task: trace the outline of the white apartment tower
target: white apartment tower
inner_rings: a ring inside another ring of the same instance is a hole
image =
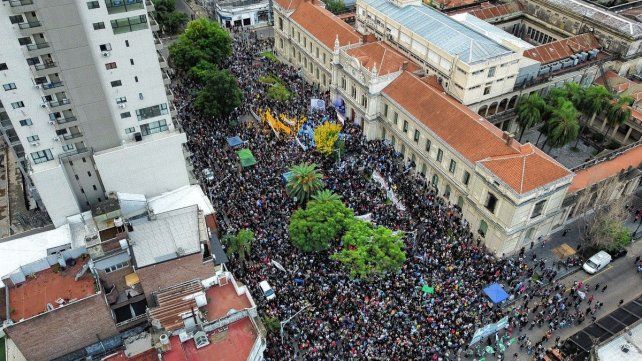
[[[152,196],[190,183],[183,148],[186,138],[171,120],[176,110],[170,102],[173,98],[169,85],[170,80],[165,70],[167,63],[160,52],[163,44],[153,35],[159,25],[147,14],[154,9],[150,0],[2,0],[0,8],[0,113],[0,128],[7,144],[13,151],[39,205],[45,207],[55,225],[63,224],[66,216],[76,214],[105,199],[106,193],[114,191]]]

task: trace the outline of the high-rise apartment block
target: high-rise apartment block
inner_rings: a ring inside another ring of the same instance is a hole
[[[64,224],[66,217],[88,209],[92,205],[105,200],[106,194],[113,191],[144,194],[152,196],[189,184],[189,179],[183,148],[186,138],[171,120],[176,111],[170,101],[174,98],[169,88],[170,79],[165,71],[167,63],[161,54],[162,44],[154,35],[159,26],[148,13],[154,10],[151,1],[135,0],[7,0],[0,2],[0,83],[0,129],[5,140],[15,154],[33,196],[41,207],[45,207],[55,225]]]

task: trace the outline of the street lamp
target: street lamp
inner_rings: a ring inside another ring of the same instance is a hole
[[[284,341],[283,339],[284,335],[284,326],[288,323],[295,317],[307,308],[310,306],[308,305],[307,305],[297,312],[292,316],[284,321],[280,321],[280,330],[281,342],[283,345]]]

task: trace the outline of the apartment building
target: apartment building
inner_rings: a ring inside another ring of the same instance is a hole
[[[3,87],[0,91],[0,129],[5,140],[15,154],[28,185],[39,206],[46,209],[55,225],[63,224],[68,216],[88,210],[92,205],[104,201],[107,193],[117,191],[143,194],[152,196],[189,184],[183,148],[186,138],[171,120],[176,111],[171,102],[173,96],[168,87],[170,80],[166,72],[167,63],[159,51],[163,44],[153,35],[159,26],[148,13],[154,10],[151,1],[135,0],[122,1],[118,0],[81,1],[77,0],[12,0],[0,2],[0,77]]]

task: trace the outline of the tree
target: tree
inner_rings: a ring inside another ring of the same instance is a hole
[[[560,103],[559,107],[553,110],[553,115],[549,122],[547,129],[547,138],[542,148],[548,143],[550,148],[549,151],[554,147],[559,148],[569,143],[577,137],[579,130],[579,124],[578,119],[579,113],[575,108],[570,100],[565,100]]]
[[[382,274],[398,271],[406,260],[406,256],[402,239],[402,234],[398,232],[396,233],[386,227],[380,226],[376,226],[361,220],[355,219],[350,222],[347,231],[342,238],[343,249],[333,254],[330,258],[340,262],[349,269],[349,273],[353,277],[368,278],[376,274]]]
[[[523,95],[517,106],[517,122],[520,127],[520,132],[519,141],[521,142],[525,130],[534,126],[542,121],[542,113],[546,106],[546,104],[542,98],[536,93],[533,93],[527,96]]]
[[[294,166],[290,169],[292,175],[286,185],[286,189],[291,196],[296,198],[296,201],[300,203],[305,203],[310,197],[312,195],[321,190],[324,186],[322,180],[323,176],[316,168],[316,164],[310,164],[302,163],[302,164]]]
[[[228,233],[222,238],[222,242],[227,248],[227,252],[228,256],[232,256],[233,254],[237,254],[240,261],[244,263],[249,256],[251,250],[251,246],[254,241],[254,234],[251,230],[247,229],[242,229],[235,235]]]
[[[236,80],[228,70],[215,71],[209,70],[202,74],[203,78],[204,87],[197,92],[194,102],[195,108],[204,114],[215,118],[224,117],[230,114],[234,109],[240,105],[242,98],[242,93],[237,84]]]
[[[598,114],[600,114],[608,108],[613,97],[611,93],[603,86],[599,85],[592,85],[584,93],[581,102],[580,111],[585,115],[586,119],[582,124],[581,128],[578,134],[581,135],[587,124],[592,124]],[[574,146],[577,147],[579,141],[579,135],[578,137]],[[588,120],[589,116],[591,120]]]
[[[329,190],[322,190],[313,195],[312,198],[313,200],[319,202],[332,202],[341,201],[341,198],[336,194]]]
[[[616,251],[628,245],[631,241],[631,232],[625,224],[628,214],[626,207],[626,202],[622,199],[617,199],[602,206],[595,205],[595,210],[588,223],[585,236],[591,246],[602,250],[611,251]],[[606,183],[606,187],[610,186]]]
[[[339,138],[339,134],[342,128],[341,124],[326,122],[321,125],[315,128],[314,133],[314,138],[316,149],[322,154],[326,156],[330,155],[333,151],[336,143]]]
[[[325,7],[326,9],[334,14],[340,14],[346,11],[346,7],[345,4],[343,0],[326,0],[325,3]]]
[[[286,101],[291,98],[291,94],[284,85],[278,82],[271,85],[267,92],[267,97],[272,100],[279,101]]]
[[[627,96],[622,96],[617,101],[610,105],[610,106],[607,110],[606,118],[608,125],[607,131],[603,134],[607,137],[611,130],[615,126],[619,126],[626,122],[631,116],[631,111],[630,104],[632,103],[633,99]]]
[[[169,48],[170,56],[174,66],[178,69],[183,71],[187,71],[202,60],[209,62],[220,68],[224,61],[232,54],[231,39],[228,33],[217,23],[204,18],[202,18],[189,22],[185,30]]]
[[[217,67],[213,64],[204,60],[200,60],[196,65],[189,69],[188,76],[197,82],[201,84],[206,83],[209,78],[213,76],[214,72],[218,71]]]
[[[336,196],[322,192],[317,194],[319,200],[311,200],[307,205],[305,209],[301,208],[295,211],[291,218],[289,228],[290,239],[293,245],[306,252],[327,250],[331,245],[345,230],[349,222],[354,219],[354,212],[345,206],[341,200]]]
[[[264,316],[262,319],[264,325],[268,333],[275,333],[279,332],[281,325],[280,327],[280,322],[278,318],[276,317],[272,317]]]
[[[175,34],[187,22],[188,18],[186,14],[175,10],[175,4],[176,0],[154,0],[155,14],[154,16],[164,33],[171,34]]]

